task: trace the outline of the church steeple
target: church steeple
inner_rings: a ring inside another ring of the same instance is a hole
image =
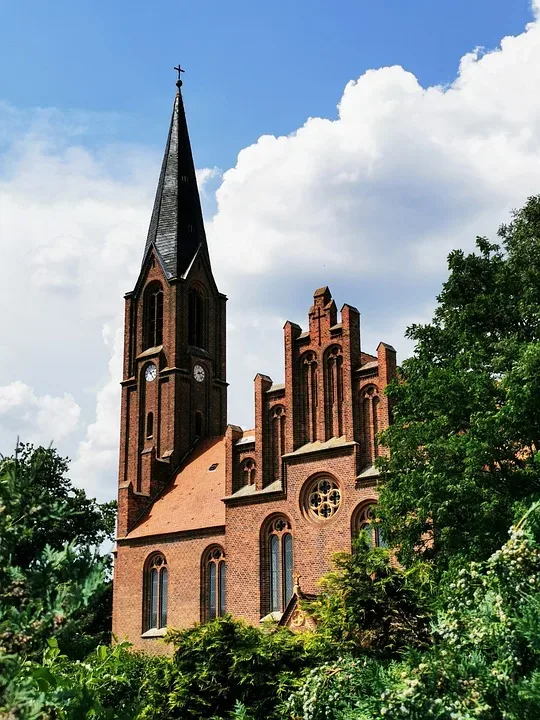
[[[168,137],[147,238],[143,262],[153,245],[156,250],[168,280],[183,277],[201,244],[207,252],[206,238],[195,170],[181,90],[182,82],[179,77],[177,84],[178,89],[174,102]],[[182,70],[178,65],[179,74]]]
[[[126,295],[124,362],[122,401],[119,501],[119,535],[125,534],[142,510],[173,475],[182,461],[200,441],[225,434],[226,424],[226,297],[219,292],[212,273],[179,79],[178,87],[141,270],[134,290]]]

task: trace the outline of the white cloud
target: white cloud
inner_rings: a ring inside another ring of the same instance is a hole
[[[78,145],[81,123],[64,122],[57,112],[39,113],[35,123],[21,121],[25,134],[16,135],[9,112],[6,124],[15,138],[4,154],[0,171],[0,235],[4,260],[0,266],[0,293],[3,310],[0,346],[0,374],[9,385],[11,398],[14,386],[24,398],[0,419],[0,450],[9,452],[18,433],[23,441],[58,442],[62,453],[74,457],[83,431],[94,440],[93,423],[102,424],[104,413],[99,410],[106,392],[100,389],[107,381],[107,359],[113,348],[102,341],[103,327],[120,327],[123,308],[123,294],[132,287],[144,248],[144,229],[150,212],[153,192],[149,178],[157,176],[159,158],[145,149],[121,146],[105,147],[96,153]],[[107,469],[102,459],[104,451],[96,452],[94,466],[81,462],[71,476],[93,490],[101,486],[101,494],[113,496],[115,482],[112,455]],[[76,397],[82,424],[70,424],[69,408],[58,400]],[[110,403],[110,427],[118,426],[118,416]],[[5,135],[5,114],[0,112],[0,139]],[[41,421],[47,410],[54,422]],[[118,373],[111,394],[118,394]],[[32,386],[38,399],[32,401]]]
[[[118,464],[119,436],[120,398],[119,381],[122,375],[123,331],[120,317],[115,322],[115,329],[108,325],[104,326],[103,338],[112,354],[108,364],[109,377],[106,383],[97,393],[95,421],[88,425],[85,437],[79,444],[77,454],[71,470],[71,475],[76,483],[83,486],[92,495],[102,499],[110,499],[110,486],[104,486],[103,478],[110,478],[113,470],[116,471]]]
[[[422,88],[414,76],[398,66],[369,71],[346,87],[339,106],[339,118],[334,121],[312,118],[288,138],[266,136],[239,154],[236,167],[226,172],[217,194],[218,212],[210,228],[216,265],[227,275],[265,275],[279,268],[288,275],[311,274],[323,263],[331,272],[355,266],[359,278],[375,272],[400,276],[405,265],[411,273],[432,272],[434,262],[440,266],[446,251],[457,243],[470,242],[476,232],[491,229],[511,206],[539,188],[538,161],[540,154],[540,101],[533,89],[540,81],[540,25],[535,22],[522,36],[504,38],[500,50],[482,55],[476,50],[462,58],[458,77],[450,87]]]
[[[372,70],[346,85],[336,120],[312,118],[288,137],[265,136],[240,152],[235,167],[222,174],[214,168],[198,170],[207,212],[212,261],[220,289],[228,294],[230,421],[249,425],[252,417],[252,378],[258,370],[282,380],[282,325],[287,318],[304,325],[314,288],[329,283],[338,303],[351,302],[362,311],[364,349],[372,352],[380,339],[394,343],[402,354],[411,350],[402,333],[408,322],[428,319],[445,270],[445,254],[455,246],[471,248],[476,234],[493,234],[508,212],[540,189],[540,95],[533,90],[540,85],[540,20],[534,21],[519,36],[505,38],[496,52],[472,51],[461,60],[456,80],[449,86],[421,87],[416,78],[399,66]],[[0,376],[26,400],[0,415],[0,442],[5,444],[11,432],[25,433],[29,421],[37,434],[45,397],[58,401],[73,395],[81,409],[80,429],[64,435],[67,450],[75,457],[71,475],[99,497],[114,496],[118,457],[122,295],[134,285],[142,254],[160,159],[143,148],[109,145],[98,152],[82,147],[83,132],[97,120],[41,112],[38,123],[24,123],[24,137],[15,134],[21,124],[18,112],[0,107],[0,141],[16,136],[0,167],[0,235],[5,259],[0,267],[4,330],[0,344]],[[57,424],[68,406],[55,406]],[[534,0],[533,9],[540,14],[540,0]]]
[[[65,393],[61,396],[42,395],[38,396],[31,387],[20,381],[16,381],[0,388],[0,426],[12,440],[12,448],[8,448],[7,453],[15,448],[18,433],[26,441],[42,444],[46,446],[52,442],[62,440],[75,431],[79,423],[81,410],[71,394]]]

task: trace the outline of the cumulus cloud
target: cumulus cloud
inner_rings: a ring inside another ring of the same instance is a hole
[[[340,102],[338,120],[311,118],[289,137],[263,136],[257,143],[241,151],[235,168],[226,172],[217,194],[218,212],[210,227],[215,243],[214,256],[225,274],[265,274],[279,269],[289,275],[311,274],[323,263],[330,272],[354,266],[359,277],[370,277],[374,272],[401,276],[405,265],[414,275],[429,272],[444,261],[445,252],[457,243],[470,242],[472,228],[488,230],[504,216],[505,211],[538,187],[538,161],[540,153],[540,101],[532,90],[540,81],[540,25],[534,22],[522,36],[505,38],[498,51],[482,54],[477,50],[462,58],[457,79],[451,86],[422,88],[414,76],[399,66],[372,70],[347,85]]]
[[[403,328],[413,320],[427,320],[446,269],[446,256],[453,247],[471,248],[477,234],[493,234],[512,208],[521,205],[529,195],[540,191],[540,97],[532,89],[540,84],[540,21],[535,21],[518,37],[505,37],[495,51],[473,50],[461,59],[455,81],[447,86],[422,87],[414,76],[399,66],[371,70],[346,85],[335,120],[312,118],[287,137],[265,136],[239,153],[235,167],[225,172],[217,194],[217,212],[208,227],[212,254],[221,285],[234,288],[228,309],[235,318],[248,306],[244,325],[234,323],[245,342],[232,341],[230,349],[233,388],[251,365],[254,347],[261,369],[274,374],[281,363],[280,329],[273,317],[289,318],[305,325],[310,289],[329,283],[338,300],[352,302],[363,312],[364,348],[373,350],[380,338],[395,344],[402,355],[411,349],[403,339]],[[240,402],[233,398],[230,407],[241,416]]]
[[[119,317],[114,328],[105,324],[103,331],[103,340],[112,353],[108,365],[108,381],[97,393],[95,420],[88,425],[84,439],[79,443],[75,461],[72,466],[72,476],[76,484],[83,486],[90,494],[101,499],[110,499],[111,487],[103,483],[103,478],[110,478],[118,462],[120,403],[120,395],[119,382],[122,372],[123,344],[123,330]]]
[[[372,352],[380,339],[395,344],[402,357],[411,349],[402,336],[407,323],[429,319],[444,272],[446,254],[455,247],[471,248],[476,234],[491,234],[527,196],[540,191],[540,95],[533,90],[540,85],[540,23],[537,18],[518,37],[506,37],[495,51],[473,49],[456,64],[456,79],[449,85],[424,88],[412,74],[398,66],[369,71],[345,86],[336,119],[311,118],[287,137],[265,136],[239,153],[235,166],[222,174],[218,169],[199,169],[213,265],[220,289],[229,295],[229,421],[249,425],[252,421],[252,378],[258,370],[282,380],[282,326],[287,318],[305,326],[313,289],[329,283],[338,303],[351,302],[362,311],[363,347]],[[25,134],[10,145],[0,170],[0,231],[7,261],[0,266],[0,291],[9,310],[3,319],[5,330],[0,341],[0,373],[27,401],[0,414],[0,443],[6,440],[4,417],[21,433],[32,419],[34,433],[46,425],[36,421],[45,399],[71,398],[81,411],[81,423],[63,437],[74,460],[72,476],[102,498],[115,494],[119,429],[119,391],[123,292],[132,288],[139,268],[161,157],[145,149],[115,145],[83,147],[84,133],[97,119],[63,118],[55,112],[41,115],[38,125],[24,124]],[[20,123],[16,111],[0,110],[0,143],[13,136]],[[55,416],[70,415],[66,404]],[[540,0],[532,4],[538,19]]]
[[[79,424],[81,409],[71,394],[65,393],[61,396],[42,395],[38,396],[31,387],[20,381],[16,381],[0,388],[0,426],[12,439],[14,450],[18,434],[26,441],[47,445],[52,442],[61,440],[73,433]]]

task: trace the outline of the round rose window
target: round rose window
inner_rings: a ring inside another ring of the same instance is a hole
[[[342,498],[341,491],[338,485],[334,479],[329,477],[319,477],[309,486],[306,499],[307,511],[310,516],[316,519],[325,520],[333,516],[338,510],[341,504]]]

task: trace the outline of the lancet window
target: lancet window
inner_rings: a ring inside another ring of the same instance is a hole
[[[278,516],[265,526],[262,541],[262,550],[263,554],[262,563],[263,576],[265,583],[267,595],[264,599],[263,612],[283,612],[292,596],[293,590],[293,539],[290,522],[285,516]]]
[[[154,417],[152,412],[149,412],[147,416],[146,429],[146,435],[147,439],[151,439],[153,436],[154,421]]]
[[[379,403],[379,396],[377,387],[372,384],[362,391],[362,408],[363,430],[364,451],[367,463],[373,464],[378,455],[378,450],[377,435],[379,427],[378,415]]]
[[[226,609],[226,567],[225,554],[222,548],[218,546],[213,546],[206,551],[203,557],[202,568],[202,581],[201,585],[203,589],[202,617],[204,621],[225,615]]]
[[[282,462],[281,458],[285,451],[285,425],[286,421],[285,408],[281,404],[273,407],[270,411],[271,442],[272,446],[272,476],[273,480],[281,480],[281,476]]]
[[[144,327],[143,334],[143,343],[145,349],[162,345],[163,341],[163,291],[160,283],[154,282],[147,287],[145,293],[143,315],[143,323]]]
[[[327,439],[334,437],[340,437],[343,433],[343,361],[342,348],[336,344],[328,350],[325,357],[325,399],[326,433]]]
[[[318,395],[318,373],[316,356],[314,352],[310,351],[301,356],[300,360],[303,419],[302,425],[303,439],[304,443],[314,442],[317,438],[317,417]]]
[[[195,414],[195,437],[199,439],[202,437],[203,433],[203,416],[201,412],[197,411]]]
[[[143,607],[144,611],[143,624],[143,631],[147,631],[151,629],[164,629],[167,625],[167,609],[168,575],[167,561],[162,553],[154,553],[146,562],[144,573],[144,600]]]
[[[243,486],[254,485],[256,478],[256,465],[255,461],[251,458],[247,458],[242,462],[241,467],[241,483]]]
[[[206,349],[206,303],[202,293],[196,288],[191,288],[188,294],[188,344],[194,346],[201,348]]]

